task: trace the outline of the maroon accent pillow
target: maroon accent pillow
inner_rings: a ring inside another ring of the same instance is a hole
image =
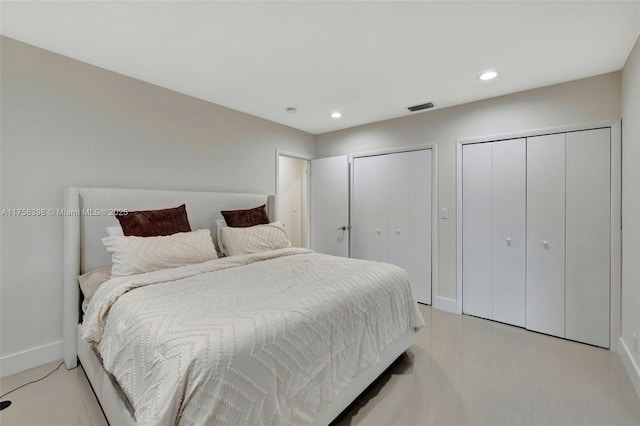
[[[127,213],[117,213],[116,217],[120,223],[124,236],[137,236],[141,237],[162,236],[170,235],[181,232],[190,232],[191,228],[188,220],[185,203],[178,207],[158,210],[136,211],[131,211]]]
[[[226,223],[230,227],[249,227],[262,224],[268,224],[270,223],[265,203],[263,205],[250,209],[239,210],[221,211]]]

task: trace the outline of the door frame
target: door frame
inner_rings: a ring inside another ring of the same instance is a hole
[[[348,154],[349,174],[349,225],[351,228],[352,222],[352,211],[351,207],[354,201],[353,196],[353,189],[354,175],[353,160],[357,158],[390,154],[406,152],[426,150],[428,149],[432,150],[431,202],[431,284],[430,288],[431,296],[431,306],[438,308],[435,295],[439,294],[438,289],[439,278],[438,270],[439,248],[439,225],[438,214],[439,208],[438,199],[438,168],[437,143],[431,143],[422,145],[367,151],[352,154]],[[349,252],[351,257],[353,240],[349,240]]]
[[[621,303],[621,176],[622,169],[621,150],[621,120],[617,119],[529,130],[486,136],[464,138],[456,140],[456,184],[457,188],[456,213],[456,299],[446,299],[442,309],[452,312],[462,314],[463,287],[462,276],[462,217],[463,211],[462,188],[462,145],[522,138],[603,128],[610,128],[611,134],[611,167],[610,192],[611,196],[610,217],[610,350],[618,352],[619,348]]]
[[[310,191],[311,190],[309,169],[310,161],[314,159],[314,157],[309,155],[292,152],[284,150],[276,149],[275,158],[275,188],[274,221],[278,221],[280,219],[279,214],[279,172],[280,174],[279,160],[281,156],[299,159],[307,161],[307,184],[306,186],[307,200],[305,224],[307,239],[306,248],[310,248]]]

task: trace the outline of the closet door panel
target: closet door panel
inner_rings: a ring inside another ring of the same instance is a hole
[[[388,258],[388,262],[401,267],[408,272],[413,291],[415,298],[416,294],[415,281],[417,277],[414,277],[410,270],[411,262],[410,263],[411,253],[407,236],[409,232],[409,218],[411,191],[410,185],[411,173],[410,167],[411,163],[410,152],[387,154],[389,183],[388,196],[389,218],[388,226],[384,228],[388,231],[388,242],[389,240]]]
[[[565,293],[565,134],[556,134],[527,139],[527,250],[526,283],[526,328],[564,338]]]
[[[566,142],[566,338],[603,347],[609,347],[610,311],[610,128],[567,133]]]
[[[463,312],[480,317],[492,319],[492,286],[492,267],[493,263],[492,244],[493,235],[492,230],[493,215],[492,208],[492,185],[493,177],[492,170],[493,154],[492,143],[463,145],[463,226],[462,234],[463,244]]]
[[[388,258],[388,224],[389,220],[388,189],[388,156],[380,155],[380,156],[360,157],[353,159],[353,199],[352,214],[353,222],[351,233],[353,240],[353,249],[352,256],[356,258],[386,262]]]
[[[492,142],[493,148],[493,320],[524,327],[525,323],[525,288],[526,236],[526,139]]]
[[[431,304],[431,155],[431,150],[420,150],[389,155],[389,262],[404,268],[408,273],[415,299],[420,303]]]
[[[409,226],[408,231],[405,235],[409,241],[409,246],[412,253],[409,270],[411,275],[415,276],[417,285],[414,293],[418,302],[432,304],[432,284],[431,280],[432,274],[432,231],[431,227],[432,221],[432,149],[413,152],[410,158],[410,195]]]

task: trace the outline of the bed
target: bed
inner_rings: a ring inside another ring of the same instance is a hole
[[[411,344],[416,330],[423,324],[404,272],[391,265],[326,256],[303,249],[290,248],[226,258],[108,281],[84,318],[80,317],[78,275],[111,264],[111,256],[100,243],[108,227],[118,224],[111,210],[150,210],[186,203],[191,229],[210,229],[214,234],[221,210],[242,209],[267,204],[272,213],[273,195],[90,188],[70,188],[65,191],[64,304],[64,362],[69,369],[81,363],[110,424],[302,424],[325,425],[330,423]],[[132,338],[134,328],[142,330]]]

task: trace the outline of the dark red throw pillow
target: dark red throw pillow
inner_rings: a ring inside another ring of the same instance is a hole
[[[190,232],[191,228],[188,220],[185,203],[178,207],[158,210],[136,211],[131,211],[127,213],[120,213],[116,215],[125,236],[136,236],[145,237],[170,235],[181,232]]]
[[[230,227],[249,227],[257,225],[270,223],[266,208],[266,204],[251,209],[237,210],[221,211],[226,223]]]

